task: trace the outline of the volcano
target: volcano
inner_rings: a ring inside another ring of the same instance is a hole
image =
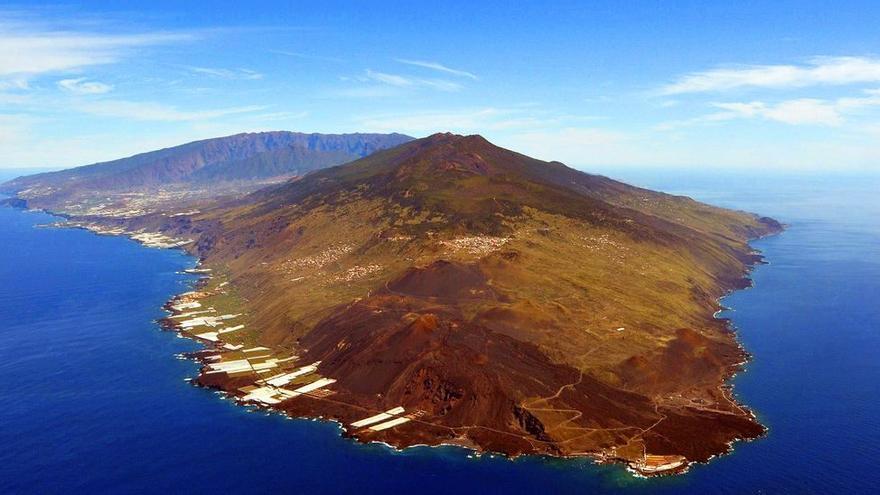
[[[124,229],[154,229],[169,237],[194,239],[187,247],[213,273],[200,292],[201,305],[239,315],[245,330],[201,334],[216,346],[202,355],[206,365],[200,384],[225,390],[243,400],[257,400],[295,416],[333,418],[346,425],[346,434],[362,441],[380,441],[395,446],[454,444],[511,455],[589,456],[606,461],[622,461],[646,474],[678,469],[728,451],[733,441],[758,437],[765,431],[746,407],[735,400],[726,382],[748,357],[725,321],[714,318],[720,296],[748,285],[747,272],[761,258],[748,245],[749,240],[778,232],[782,226],[772,219],[706,205],[688,198],[651,191],[500,148],[479,136],[436,134],[211,206],[193,214],[125,220]],[[299,393],[282,384],[302,375],[323,377],[324,393]],[[372,418],[399,417],[382,427],[362,427]],[[245,362],[251,368],[223,367],[217,363]]]

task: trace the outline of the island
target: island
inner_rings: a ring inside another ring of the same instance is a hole
[[[403,448],[418,445],[453,445],[511,456],[535,454],[619,463],[644,476],[676,473],[730,451],[733,442],[758,438],[766,432],[753,413],[735,398],[729,380],[749,358],[727,320],[716,318],[722,296],[749,285],[748,271],[763,260],[748,241],[782,231],[777,220],[711,206],[683,197],[651,191],[500,148],[481,137],[443,133],[373,149],[354,161],[267,183],[234,194],[200,195],[133,208],[124,198],[145,198],[151,194],[121,188],[109,207],[95,199],[104,193],[74,180],[76,195],[59,182],[20,179],[4,186],[17,204],[64,214],[64,224],[111,235],[126,235],[153,247],[183,248],[198,258],[198,287],[169,301],[162,326],[205,343],[205,349],[193,354],[203,365],[194,383],[222,391],[241,403],[303,417],[336,420],[349,438]]]

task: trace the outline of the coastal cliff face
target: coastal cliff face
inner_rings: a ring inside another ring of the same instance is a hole
[[[747,270],[762,259],[748,247],[748,240],[782,230],[775,220],[706,205],[688,198],[649,191],[499,148],[479,136],[436,134],[244,195],[159,204],[149,211],[132,205],[130,196],[114,209],[68,211],[68,224],[114,235],[126,235],[153,247],[182,247],[199,257],[205,281],[196,292],[181,295],[167,305],[172,314],[162,325],[210,344],[198,357],[205,363],[197,383],[226,391],[241,401],[271,407],[293,415],[340,420],[348,435],[362,441],[380,441],[398,447],[447,443],[512,455],[539,453],[623,462],[645,475],[675,472],[729,450],[731,442],[758,437],[765,431],[746,407],[736,402],[726,382],[748,357],[725,322],[714,318],[720,296],[748,285]]]
[[[725,322],[713,318],[719,296],[747,285],[747,270],[760,259],[746,242],[782,230],[775,220],[705,205],[689,199],[645,190],[496,147],[479,136],[438,134],[257,192],[244,198],[175,217],[152,216],[120,222],[121,228],[159,230],[168,237],[194,239],[188,248],[215,274],[200,296],[208,303],[240,312],[249,329],[232,337],[210,334],[218,348],[201,355],[209,363],[199,382],[297,415],[338,419],[360,441],[382,441],[395,446],[452,443],[509,454],[542,453],[623,461],[644,474],[673,471],[728,451],[731,441],[758,437],[765,431],[745,406],[736,403],[725,383],[747,357]],[[285,393],[278,380],[312,363],[307,372],[331,381],[321,393]],[[405,419],[385,428],[359,427],[358,419],[398,408],[405,410]],[[242,346],[258,349],[275,382],[240,350]],[[243,362],[253,367],[225,373],[217,363]]]

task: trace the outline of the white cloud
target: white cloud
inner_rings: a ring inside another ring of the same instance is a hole
[[[739,119],[751,119],[758,118],[793,125],[810,125],[839,126],[845,123],[847,116],[868,108],[880,105],[880,88],[863,91],[864,96],[839,98],[834,100],[807,98],[784,100],[774,104],[761,101],[739,102],[715,102],[710,105],[723,111],[708,114],[689,119],[665,122],[655,127],[656,130],[665,131],[702,124],[708,124]]]
[[[434,79],[421,79],[417,82],[423,86],[441,91],[450,92],[454,92],[458,91],[463,87],[459,84],[454,82],[444,80]]]
[[[57,82],[57,85],[61,88],[71,93],[81,95],[85,95],[102,94],[107,93],[113,90],[113,86],[108,84],[94,81],[89,81],[84,78],[77,78],[73,79],[64,79]]]
[[[880,105],[880,89],[868,89],[863,92],[865,96],[857,97],[849,97],[837,99],[836,106],[843,111],[852,111],[871,106]]]
[[[218,78],[227,79],[254,80],[258,80],[264,77],[261,73],[248,69],[241,68],[235,69],[216,68],[196,67],[188,67],[191,71],[199,74],[203,74]]]
[[[341,58],[298,52],[283,50],[269,50],[270,53],[274,53],[307,60],[326,61],[328,62],[343,63],[346,61]]]
[[[843,85],[861,83],[880,82],[880,59],[868,57],[814,57],[805,64],[797,65],[756,65],[724,68],[720,68],[688,74],[674,82],[661,88],[660,93],[665,95],[704,92],[716,92],[741,88],[793,88],[823,85]]]
[[[459,90],[463,87],[456,82],[437,79],[430,79],[416,78],[371,70],[367,69],[362,77],[356,79],[365,82],[373,82],[392,86],[400,88],[409,88],[420,87],[433,89],[446,92],[454,92]]]
[[[100,100],[87,102],[89,104],[77,104],[73,107],[78,111],[98,116],[120,118],[131,120],[173,122],[206,120],[233,115],[242,114],[264,110],[266,106],[246,106],[204,110],[181,110],[173,106],[156,103],[119,100]]]
[[[470,72],[451,68],[437,62],[402,59],[394,59],[399,63],[426,68],[454,75],[469,78],[473,80],[479,79],[476,75]]]
[[[350,98],[354,99],[365,98],[369,99],[374,98],[381,98],[394,96],[398,95],[398,90],[393,87],[374,85],[368,86],[357,86],[342,88],[332,89],[321,92],[316,96],[327,98]]]
[[[805,98],[780,102],[775,105],[768,105],[762,102],[738,103],[717,103],[713,105],[731,113],[731,118],[740,117],[753,118],[757,117],[793,125],[801,125],[805,124],[835,126],[842,124],[844,120],[835,104],[816,99]]]
[[[829,170],[835,167],[876,171],[880,156],[880,146],[874,137],[865,135],[844,143],[830,133],[824,138],[805,139],[798,132],[785,139],[774,138],[756,139],[735,134],[711,137],[694,141],[669,139],[667,135],[652,133],[631,133],[599,128],[568,128],[560,131],[552,129],[526,132],[499,137],[496,143],[534,157],[546,160],[556,160],[587,171],[600,171],[614,177],[616,170],[632,167],[640,168],[657,167],[659,171],[677,167],[707,169],[751,169],[758,173],[772,169],[800,171],[807,170]]]
[[[368,68],[365,73],[367,79],[399,87],[405,87],[415,85],[413,80],[403,76],[374,71]]]
[[[0,23],[0,76],[31,75],[69,71],[91,66],[117,62],[136,48],[194,39],[190,34],[160,32],[121,35],[53,30],[45,30],[28,24]]]
[[[27,79],[22,77],[13,77],[6,79],[0,79],[0,92],[4,91],[15,90],[27,90],[31,88]]]

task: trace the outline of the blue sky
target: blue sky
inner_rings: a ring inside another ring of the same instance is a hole
[[[310,132],[403,132],[419,137],[440,131],[482,134],[499,145],[545,159],[556,159],[585,170],[639,166],[715,169],[880,171],[880,30],[875,27],[880,8],[875,2],[563,2],[510,5],[500,2],[350,2],[208,3],[151,1],[45,5],[21,3],[0,7],[0,168],[75,166],[195,140],[240,132],[283,129]]]

